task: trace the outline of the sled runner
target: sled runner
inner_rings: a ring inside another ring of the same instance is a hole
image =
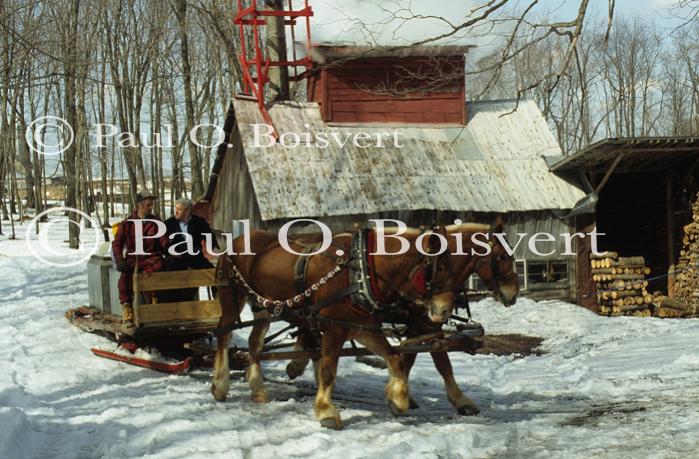
[[[186,372],[190,369],[193,358],[188,356],[183,360],[179,360],[163,357],[159,352],[155,351],[148,352],[129,343],[120,343],[116,349],[112,350],[95,347],[91,348],[92,353],[101,357],[151,369],[162,372],[174,374],[178,374]]]

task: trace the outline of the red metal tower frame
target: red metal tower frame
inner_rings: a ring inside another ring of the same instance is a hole
[[[268,74],[270,67],[279,66],[294,67],[294,75],[289,77],[291,81],[297,81],[306,77],[312,66],[311,56],[297,58],[294,43],[296,38],[295,27],[298,18],[305,18],[307,47],[309,50],[311,45],[310,17],[314,15],[308,0],[304,0],[304,8],[297,10],[293,10],[293,0],[288,0],[288,9],[280,11],[272,10],[258,10],[256,6],[256,0],[237,0],[237,12],[233,23],[239,26],[240,36],[240,47],[239,59],[243,75],[243,95],[255,98],[265,123],[274,126],[265,104],[265,87],[268,81]],[[260,35],[260,27],[267,24],[265,17],[271,16],[284,17],[284,26],[290,26],[292,42],[292,60],[282,61],[271,61],[269,57],[264,56]],[[246,29],[251,26],[253,49],[249,50],[246,44]],[[302,73],[298,73],[297,67],[306,67]],[[276,128],[274,133],[276,137]]]

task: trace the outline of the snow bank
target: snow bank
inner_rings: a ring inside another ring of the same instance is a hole
[[[374,457],[695,457],[699,419],[696,408],[699,397],[699,322],[695,320],[664,320],[651,318],[599,317],[579,307],[559,302],[522,300],[508,309],[487,298],[472,305],[472,312],[489,333],[519,333],[544,337],[544,355],[523,357],[452,354],[457,382],[483,408],[479,417],[459,417],[445,398],[442,383],[428,356],[419,357],[411,376],[411,389],[421,407],[402,418],[392,418],[382,397],[386,373],[348,359],[341,360],[334,398],[346,424],[340,432],[323,430],[312,417],[314,385],[310,371],[292,384],[285,379],[284,362],[268,362],[264,367],[272,402],[260,406],[251,402],[242,374],[234,371],[228,402],[216,404],[209,393],[210,374],[200,370],[186,376],[169,376],[92,356],[90,346],[108,344],[104,340],[71,327],[62,316],[66,308],[87,303],[85,266],[58,269],[38,262],[28,254],[23,241],[0,240],[0,361],[0,458],[148,457],[340,457],[344,459]],[[64,233],[51,242],[61,246]]]

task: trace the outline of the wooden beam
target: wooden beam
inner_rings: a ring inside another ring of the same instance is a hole
[[[201,321],[218,319],[222,313],[220,302],[217,298],[212,300],[179,302],[171,303],[164,303],[144,304],[139,307],[139,319],[140,325],[147,325],[150,323],[158,323],[183,321]]]
[[[138,275],[138,283],[134,282],[134,292],[167,290],[215,285],[215,267],[208,269],[197,269],[178,271],[163,271],[147,273],[142,273]]]
[[[475,341],[468,341],[464,338],[460,339],[451,339],[448,338],[430,343],[413,344],[405,346],[391,346],[398,354],[407,354],[438,351],[443,352],[460,351],[469,352],[469,349]],[[320,351],[316,350],[310,350],[308,351],[292,351],[270,352],[264,352],[259,355],[259,360],[290,360],[302,358],[311,358],[315,359],[320,357]],[[351,356],[355,357],[362,356],[374,355],[368,348],[344,348],[339,351],[339,357]]]
[[[137,328],[140,324],[139,310],[140,308],[140,290],[138,290],[139,286],[139,270],[138,257],[137,255],[132,281],[133,297],[132,304],[132,308],[134,319],[134,324]]]
[[[575,174],[576,172],[576,176],[587,194],[590,194],[594,192],[594,188],[586,174],[580,169],[576,169]]]
[[[618,165],[624,156],[624,153],[620,153],[609,168],[595,190],[598,195],[602,189],[607,182]]]
[[[668,261],[668,277],[667,284],[668,296],[672,298],[674,291],[674,272],[675,268],[674,263],[674,217],[672,193],[673,187],[672,174],[668,171],[666,174],[666,221]]]

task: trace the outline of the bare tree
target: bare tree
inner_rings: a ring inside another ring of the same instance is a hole
[[[177,19],[183,75],[183,89],[185,106],[186,124],[186,129],[189,134],[195,126],[195,120],[192,81],[192,71],[189,44],[189,37],[187,17],[187,4],[186,0],[174,0],[173,8]],[[192,193],[192,197],[198,197],[202,195],[204,191],[203,179],[201,168],[201,157],[200,152],[197,146],[193,141],[192,136],[188,135],[187,138],[188,151],[191,163]]]
[[[121,130],[121,144],[129,177],[132,199],[139,187],[145,188],[147,183],[142,156],[141,135],[141,117],[151,70],[151,63],[161,51],[160,45],[167,23],[167,17],[162,10],[164,6],[159,2],[141,2],[134,0],[104,0],[108,3],[101,11],[101,26],[107,35],[104,41],[110,68],[110,76],[116,96],[116,109]]]

